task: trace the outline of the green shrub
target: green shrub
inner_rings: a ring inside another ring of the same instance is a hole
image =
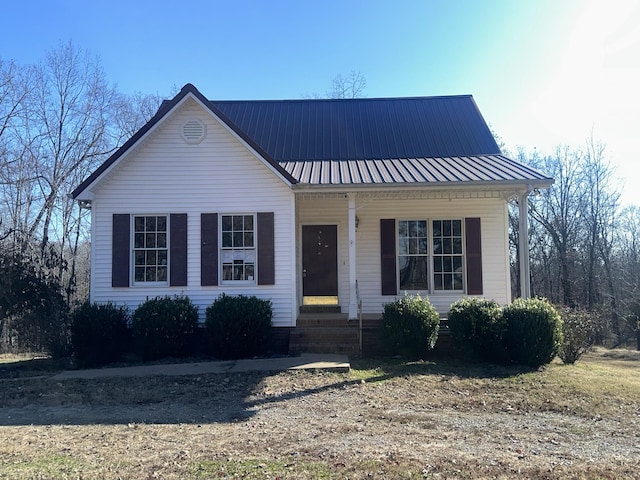
[[[502,310],[499,304],[492,300],[474,297],[465,297],[452,304],[448,316],[449,326],[454,344],[462,349],[473,353],[483,360],[501,362],[506,361],[507,355],[505,343],[506,323],[502,315]]]
[[[144,359],[149,360],[167,357],[184,357],[192,354],[194,341],[193,337],[198,323],[198,309],[187,296],[170,297],[166,296],[147,300],[136,309],[132,317],[133,337],[134,343]]]
[[[545,299],[517,299],[502,310],[507,326],[506,343],[510,359],[516,363],[530,366],[535,368],[550,363],[557,354],[562,343],[562,319],[552,304]]]
[[[422,358],[426,352],[434,347],[437,339],[439,327],[439,315],[427,298],[422,298],[418,295],[406,295],[402,298],[384,305],[382,320],[385,339],[391,352],[395,354],[400,354],[412,358]]]
[[[87,367],[100,366],[117,360],[124,351],[124,348],[127,344],[128,332],[127,326],[128,314],[125,307],[118,307],[110,303],[100,304],[86,302],[72,314],[71,336],[73,350],[80,366]]]
[[[272,309],[271,301],[260,299],[254,296],[228,296],[223,293],[206,309],[206,326],[209,338],[215,355],[224,359],[253,357],[266,352],[271,331]]]
[[[563,321],[562,325],[563,341],[559,351],[559,356],[565,364],[573,364],[585,353],[591,348],[594,343],[598,333],[598,318],[597,314],[580,309],[574,309],[567,307],[561,307],[559,311]]]

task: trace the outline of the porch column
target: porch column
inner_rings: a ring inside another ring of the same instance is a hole
[[[358,306],[356,282],[356,216],[355,193],[347,193],[348,203],[348,231],[349,253],[348,257],[349,261],[349,300],[348,319],[358,319]]]
[[[519,210],[519,253],[521,297],[526,299],[531,297],[530,276],[529,237],[528,239],[528,196],[531,190],[527,189],[520,196],[518,200]]]

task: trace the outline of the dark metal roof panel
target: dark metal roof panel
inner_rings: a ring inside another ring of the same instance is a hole
[[[380,99],[343,99],[260,101],[210,101],[219,109],[242,131],[278,162],[299,161],[407,158],[417,158],[499,154],[499,148],[471,96],[388,98]]]
[[[283,162],[282,167],[301,184],[320,185],[387,184],[435,184],[442,183],[446,184],[483,181],[496,182],[512,182],[545,181],[551,179],[542,173],[530,167],[518,163],[502,155],[482,155],[477,156],[389,159],[330,161],[305,161]]]

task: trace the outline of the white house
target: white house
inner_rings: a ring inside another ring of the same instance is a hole
[[[273,326],[289,329],[299,324],[300,312],[339,311],[346,320],[357,317],[359,304],[364,314],[380,314],[383,304],[412,291],[427,295],[440,313],[445,314],[452,302],[466,295],[480,295],[506,304],[510,299],[507,201],[517,195],[526,209],[526,197],[532,189],[548,187],[554,181],[543,173],[503,156],[471,96],[365,99],[334,99],[270,101],[209,101],[192,85],[186,84],[173,100],[165,101],[155,116],[74,191],[71,196],[92,210],[91,301],[124,304],[132,309],[150,297],[187,294],[200,308],[201,315],[220,293],[253,295],[273,301]]]

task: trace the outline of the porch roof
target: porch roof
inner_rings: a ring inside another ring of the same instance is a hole
[[[282,167],[297,180],[298,186],[311,185],[334,186],[347,185],[379,185],[404,184],[451,185],[461,186],[468,183],[484,182],[493,183],[527,183],[537,187],[547,187],[552,180],[539,171],[499,154],[500,155],[484,155],[441,157],[333,161],[327,160],[281,162]]]

